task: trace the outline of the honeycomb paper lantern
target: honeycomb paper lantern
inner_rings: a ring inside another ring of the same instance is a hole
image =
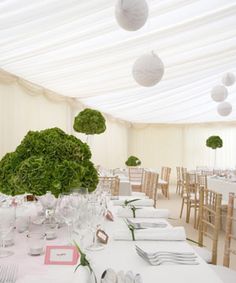
[[[222,85],[218,85],[214,87],[213,88],[211,92],[211,96],[213,100],[217,102],[221,102],[225,100],[226,99],[228,95],[228,91],[226,87]]]
[[[217,108],[217,113],[218,111],[219,115],[224,116],[228,116],[232,111],[232,105],[228,102],[223,102],[219,104]]]
[[[139,29],[144,26],[148,17],[148,6],[145,0],[118,0],[116,4],[115,11],[115,16],[118,23],[123,29],[130,31],[135,31]]]
[[[233,85],[236,79],[235,75],[233,73],[229,72],[225,74],[224,74],[222,78],[222,82],[224,85],[229,86]]]
[[[153,52],[149,54],[145,54],[139,57],[135,62],[133,66],[133,71],[132,69],[133,76],[136,82],[142,86],[149,87],[153,86],[159,82],[162,78],[164,73],[164,65],[160,58],[155,54]]]

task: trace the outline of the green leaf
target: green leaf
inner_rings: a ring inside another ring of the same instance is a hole
[[[128,206],[130,203],[135,202],[139,200],[141,200],[137,198],[135,199],[129,200],[125,200],[124,202],[124,206]]]

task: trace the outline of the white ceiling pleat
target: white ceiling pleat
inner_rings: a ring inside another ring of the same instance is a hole
[[[27,0],[2,0],[0,4],[0,68],[16,75],[31,82],[63,95],[76,98],[84,104],[97,109],[120,119],[136,123],[192,123],[218,121],[229,121],[236,120],[236,84],[229,88],[229,95],[227,99],[233,106],[233,112],[227,117],[219,117],[216,110],[217,104],[210,99],[210,91],[216,84],[220,84],[222,75],[226,72],[236,72],[236,0],[147,0],[150,14],[146,25],[141,29],[135,32],[128,32],[119,27],[115,20],[114,13],[115,0],[41,0],[37,1]],[[158,54],[165,66],[165,72],[162,81],[152,88],[145,88],[137,85],[132,76],[132,67],[135,60],[143,54],[152,51]]]

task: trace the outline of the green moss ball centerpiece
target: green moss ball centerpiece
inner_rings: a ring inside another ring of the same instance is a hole
[[[141,161],[135,156],[130,156],[125,163],[127,166],[140,166],[141,165]]]
[[[221,148],[223,146],[223,142],[221,138],[218,136],[210,136],[206,141],[206,146],[211,148],[214,149]]]
[[[67,134],[57,127],[40,131],[29,131],[15,151],[5,155],[0,162],[0,190],[2,193],[14,195],[27,192],[37,195],[43,195],[49,190],[56,196],[63,192],[68,192],[73,187],[86,187],[90,192],[96,189],[98,178],[97,172],[93,164],[90,160],[91,154],[89,146],[74,136]]]
[[[86,108],[77,115],[74,120],[74,124],[73,127],[76,132],[85,133],[83,134],[90,135],[99,134],[103,133],[106,129],[105,119],[101,113],[99,111],[87,108]]]

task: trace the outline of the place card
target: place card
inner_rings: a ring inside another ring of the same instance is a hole
[[[48,265],[73,265],[77,264],[77,263],[79,256],[78,252],[75,246],[47,246],[46,248],[45,259],[44,263]]]
[[[111,211],[109,209],[106,214],[106,218],[111,221],[114,221],[114,217]]]
[[[100,229],[98,229],[96,233],[97,238],[101,243],[106,244],[107,244],[109,236],[105,233],[106,232]]]

